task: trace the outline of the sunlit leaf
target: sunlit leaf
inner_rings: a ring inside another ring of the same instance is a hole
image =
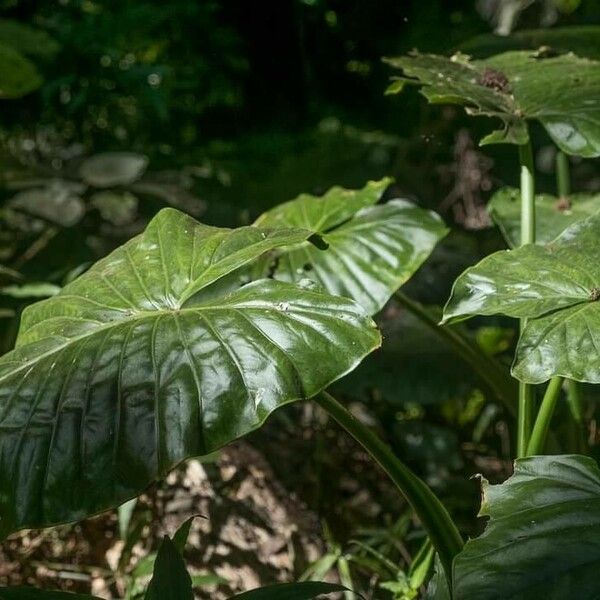
[[[560,198],[547,194],[541,194],[535,196],[536,214],[536,243],[544,244],[553,240],[569,226],[600,211],[600,194],[573,194],[566,198]],[[520,243],[520,236],[521,209],[520,190],[513,188],[502,188],[495,193],[488,205],[488,210],[492,218],[501,230],[510,247],[518,247]]]
[[[174,209],[162,210],[143,233],[122,246],[63,288],[57,296],[25,308],[15,351],[0,357],[0,532],[78,520],[101,510],[121,504],[188,457],[207,454],[260,426],[277,406],[312,396],[354,367],[381,342],[379,332],[360,306],[353,301],[273,280],[256,281],[229,294],[207,293],[220,279],[272,249],[303,242],[311,233],[300,229],[274,230],[246,227],[233,230],[204,226]]]
[[[387,60],[391,66],[402,70],[400,81],[421,86],[422,93],[432,103],[447,103],[463,105],[470,114],[497,117],[503,122],[503,129],[484,138],[483,143],[507,143],[522,144],[528,140],[525,120],[536,120],[542,123],[556,144],[567,153],[590,157],[600,155],[600,62],[570,54],[556,56],[528,51],[514,51],[497,55],[484,60],[471,60],[464,54],[447,57],[415,53],[406,56]],[[397,92],[397,86],[387,92]]]
[[[256,221],[257,225],[273,227],[302,227],[319,234],[328,247],[324,252],[307,242],[279,252],[267,265],[266,270],[279,280],[297,282],[312,280],[332,294],[353,298],[372,314],[380,310],[394,292],[409,279],[429,255],[437,243],[448,232],[442,221],[435,213],[420,208],[404,200],[393,200],[384,204],[376,204],[389,184],[389,179],[371,183],[359,190],[350,190],[334,187],[321,197],[304,194],[265,213]]]
[[[491,485],[483,479],[483,497],[480,516],[490,517],[483,535],[468,542],[454,562],[454,600],[498,600],[502,599],[521,600],[543,599],[548,600],[563,600],[567,598],[596,598],[600,596],[600,583],[596,568],[600,561],[600,545],[597,540],[600,527],[600,471],[592,458],[568,455],[564,456],[539,456],[516,460],[514,474],[501,485]]]
[[[596,214],[567,228],[556,240],[544,246],[528,245],[516,249],[494,253],[464,272],[456,281],[450,298],[444,312],[444,321],[460,320],[476,314],[485,315],[499,314],[528,319],[519,341],[513,373],[517,378],[530,383],[540,383],[555,375],[562,375],[578,381],[600,383],[600,264],[598,260],[598,241],[600,237],[600,215]]]

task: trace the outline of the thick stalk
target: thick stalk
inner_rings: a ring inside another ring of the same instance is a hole
[[[400,461],[386,444],[370,429],[361,423],[334,398],[325,391],[315,398],[317,403],[325,410],[351,435],[355,438],[388,475],[405,497],[422,523],[440,557],[448,582],[451,582],[453,557],[463,548],[463,540],[455,524],[444,506],[427,485]]]
[[[535,185],[532,148],[529,140],[526,144],[519,146],[519,156],[521,168],[521,245],[535,243]],[[517,439],[517,457],[525,456],[527,450],[531,428],[534,398],[533,389],[530,385],[519,382],[519,397]],[[521,331],[526,326],[526,320],[522,319],[520,325]]]
[[[438,320],[419,303],[413,300],[400,291],[397,291],[394,296],[401,304],[437,335],[447,342],[457,353],[473,370],[481,380],[513,416],[517,415],[516,395],[517,387],[515,381],[501,367],[497,362],[491,359],[460,333],[450,326],[440,325]]]
[[[538,412],[528,445],[527,452],[527,456],[542,454],[544,450],[546,438],[550,428],[550,424],[559,397],[563,382],[563,377],[555,377],[550,380],[548,385]]]

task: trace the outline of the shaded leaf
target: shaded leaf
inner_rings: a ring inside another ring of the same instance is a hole
[[[37,188],[21,191],[11,198],[7,204],[10,208],[25,212],[31,215],[65,227],[71,227],[81,220],[85,213],[85,207],[82,199],[65,181],[64,185],[60,180],[53,182],[45,188]]]
[[[597,566],[600,562],[600,545],[597,540],[600,526],[600,470],[591,458],[572,455],[560,456],[539,456],[516,460],[514,474],[501,485],[491,485],[483,479],[483,497],[480,516],[490,517],[485,530],[481,536],[468,542],[454,562],[454,600],[505,600],[529,600],[542,597],[547,600],[562,600],[566,598],[596,598],[600,596],[600,581],[597,575]]]
[[[442,221],[435,213],[420,208],[404,200],[393,200],[383,205],[375,205],[391,181],[384,180],[369,183],[359,191],[333,187],[322,198],[304,194],[265,213],[255,221],[257,225],[273,227],[303,227],[319,235],[328,247],[324,252],[307,242],[277,253],[269,268],[275,278],[286,281],[300,282],[304,280],[314,281],[332,294],[353,298],[372,314],[378,312],[396,290],[412,276],[429,255],[439,240],[446,235],[447,230]]]
[[[159,549],[155,562],[153,575],[144,597],[145,600],[193,600],[194,597],[191,578],[187,570],[182,557],[171,540],[165,535]]]
[[[390,65],[403,71],[401,81],[421,86],[422,93],[432,103],[451,103],[465,106],[470,114],[500,118],[504,129],[483,139],[485,143],[512,143],[521,144],[527,141],[527,132],[524,126],[526,120],[537,120],[542,123],[554,141],[564,152],[589,157],[600,155],[600,62],[570,54],[546,57],[529,51],[516,51],[500,54],[484,60],[471,60],[464,53],[448,57],[415,53],[403,57],[388,59]],[[394,94],[399,90],[397,85],[387,91]]]
[[[0,532],[5,533],[24,527],[37,527],[80,519],[138,495],[148,485],[188,457],[207,454],[260,426],[275,408],[291,401],[309,398],[353,368],[381,342],[379,332],[360,306],[348,300],[272,280],[257,281],[227,295],[198,296],[221,278],[273,248],[303,242],[311,232],[303,230],[268,230],[250,226],[232,230],[205,226],[173,209],[164,209],[151,222],[144,233],[126,243],[62,289],[57,296],[25,308],[15,350],[0,358]]]
[[[90,202],[99,212],[102,218],[117,226],[125,225],[133,221],[137,213],[138,201],[137,197],[129,192],[123,192],[109,190],[102,191],[92,195]]]
[[[11,47],[0,43],[0,98],[13,99],[19,98],[37,89],[41,85],[42,80],[34,64],[20,53]]]
[[[535,196],[536,212],[536,243],[544,244],[553,240],[569,226],[600,211],[600,194],[573,194],[563,200],[548,194],[540,194]],[[520,213],[521,209],[520,190],[513,188],[502,188],[495,193],[488,204],[488,210],[491,217],[501,230],[509,246],[517,248],[520,244]]]
[[[567,228],[556,240],[544,246],[528,245],[516,249],[494,253],[464,272],[455,282],[451,296],[444,310],[444,322],[460,320],[476,314],[485,315],[499,314],[528,319],[519,341],[513,373],[517,378],[530,383],[540,383],[557,374],[579,381],[600,383],[600,264],[597,259],[598,240],[600,235],[600,215],[596,214]]]
[[[95,155],[85,160],[81,165],[80,170],[80,174],[83,180],[90,185],[101,188],[132,184],[142,176],[146,169],[148,162],[147,157],[139,154],[127,152],[108,152]]]
[[[20,299],[25,298],[44,298],[54,296],[60,292],[61,287],[54,284],[43,282],[38,283],[30,283],[19,285],[14,285],[2,287],[0,289],[0,295],[7,296]]]
[[[31,26],[27,24],[10,19],[0,19],[0,44],[8,46],[21,53],[29,56],[50,57],[56,53],[59,49],[59,44],[49,35],[44,31]]]
[[[253,590],[233,596],[230,600],[313,600],[334,592],[349,591],[341,585],[321,582],[297,582],[299,583],[277,584]]]

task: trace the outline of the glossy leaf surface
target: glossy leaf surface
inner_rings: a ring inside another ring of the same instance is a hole
[[[62,289],[57,296],[27,307],[24,311],[16,349],[0,358],[0,530],[5,533],[24,527],[37,527],[79,519],[119,504],[138,493],[185,458],[208,453],[260,426],[274,409],[287,402],[309,398],[354,367],[381,342],[379,333],[362,308],[352,301],[273,280],[256,281],[225,296],[211,290],[218,280],[276,247],[302,242],[311,233],[304,230],[268,230],[250,226],[232,230],[204,226],[174,209],[164,209],[153,220],[143,234],[129,241]]]
[[[600,471],[592,458],[568,455],[564,456],[539,456],[516,460],[514,475],[501,485],[490,485],[483,479],[483,497],[480,515],[490,518],[483,534],[467,543],[454,562],[454,600],[460,600],[530,600],[536,598],[551,600],[562,600],[566,598],[600,598],[600,580],[597,573],[600,560]]]
[[[191,578],[186,568],[183,558],[173,542],[166,535],[159,548],[155,562],[153,576],[144,597],[145,600],[193,600],[194,597]]]
[[[458,278],[444,312],[444,321],[455,321],[474,315],[504,314],[509,316],[529,319],[519,341],[513,373],[517,378],[529,383],[540,383],[557,374],[579,381],[600,383],[600,263],[598,259],[598,241],[600,237],[600,215],[594,215],[569,227],[554,241],[544,246],[528,245],[513,250],[498,252],[487,257],[475,266],[468,269]]]
[[[442,221],[435,213],[420,208],[405,200],[393,200],[383,204],[376,204],[389,184],[388,180],[371,182],[361,190],[350,190],[334,187],[321,197],[304,194],[265,213],[256,221],[257,225],[271,227],[303,227],[319,235],[329,247],[324,252],[307,242],[279,252],[266,268],[277,279],[294,282],[310,279],[332,294],[353,298],[371,314],[378,312],[396,290],[412,276],[429,255],[437,243],[448,232]]]
[[[464,105],[470,114],[497,117],[503,122],[504,128],[487,136],[481,143],[505,143],[524,144],[528,138],[525,121],[531,119],[540,121],[557,145],[565,152],[588,157],[600,156],[600,62],[570,54],[553,56],[527,51],[514,51],[500,54],[484,60],[470,60],[468,56],[459,54],[450,58],[416,53],[387,61],[394,67],[403,70],[403,75],[390,85],[389,93],[398,92],[408,83],[422,86],[422,93],[432,103],[447,103]]]
[[[315,600],[329,594],[336,592],[347,591],[347,588],[340,585],[322,582],[298,582],[300,583],[278,584],[253,590],[233,596],[230,600]]]
[[[535,196],[536,212],[536,243],[545,244],[553,240],[569,226],[600,211],[600,194],[573,194],[564,200],[548,194],[541,194]],[[495,193],[488,204],[488,210],[491,217],[501,230],[509,246],[517,248],[520,244],[520,190],[513,188],[502,188]]]

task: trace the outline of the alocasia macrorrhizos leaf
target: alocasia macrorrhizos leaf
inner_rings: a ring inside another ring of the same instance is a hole
[[[600,211],[600,194],[572,194],[567,198],[557,198],[548,194],[535,195],[536,225],[536,243],[544,244],[553,240],[569,226]],[[520,247],[521,194],[519,190],[514,188],[502,188],[493,195],[488,205],[488,211],[493,220],[499,227],[510,247]]]
[[[392,200],[384,204],[376,204],[389,184],[389,180],[369,183],[361,190],[350,190],[334,187],[321,197],[304,194],[265,213],[256,221],[256,225],[271,227],[302,227],[318,234],[329,245],[325,252],[306,241],[292,248],[279,250],[273,260],[263,265],[277,279],[294,282],[310,278],[332,294],[353,298],[372,315],[380,310],[394,292],[413,275],[447,231],[441,219],[435,213],[420,208],[405,200]]]
[[[541,598],[548,600],[563,600],[567,598],[600,598],[600,580],[597,573],[600,560],[600,470],[591,458],[572,455],[560,456],[538,456],[516,460],[514,475],[500,485],[490,485],[483,480],[483,497],[480,516],[490,517],[485,530],[481,536],[468,542],[454,560],[454,600],[529,600]]]
[[[402,70],[403,75],[393,82],[388,91],[392,93],[400,91],[407,83],[420,85],[423,95],[432,103],[447,103],[464,105],[470,114],[496,117],[503,121],[504,129],[493,133],[483,139],[481,143],[507,143],[524,144],[528,139],[526,120],[537,120],[543,125],[557,145],[567,153],[589,157],[600,156],[600,62],[570,54],[550,57],[542,49],[538,52],[526,51],[507,52],[482,60],[471,60],[464,53],[449,57],[415,53],[403,57],[388,59],[389,65]]]
[[[528,245],[516,249],[494,253],[464,272],[456,281],[450,298],[444,310],[445,322],[460,320],[473,315],[501,314],[528,319],[519,341],[512,374],[526,383],[540,383],[558,374],[579,381],[600,383],[600,262],[598,258],[598,245],[600,238],[600,215],[596,214],[569,227],[554,241],[544,246]]]
[[[311,233],[304,230],[268,230],[251,226],[232,230],[205,226],[173,209],[162,210],[142,234],[123,245],[49,299],[30,306],[24,311],[16,349],[0,358],[0,533],[76,520],[128,500],[187,457],[208,453],[259,426],[277,406],[310,397],[353,368],[380,343],[380,334],[362,308],[351,300],[273,280],[256,281],[229,294],[207,293],[218,280],[276,247],[303,242]]]

